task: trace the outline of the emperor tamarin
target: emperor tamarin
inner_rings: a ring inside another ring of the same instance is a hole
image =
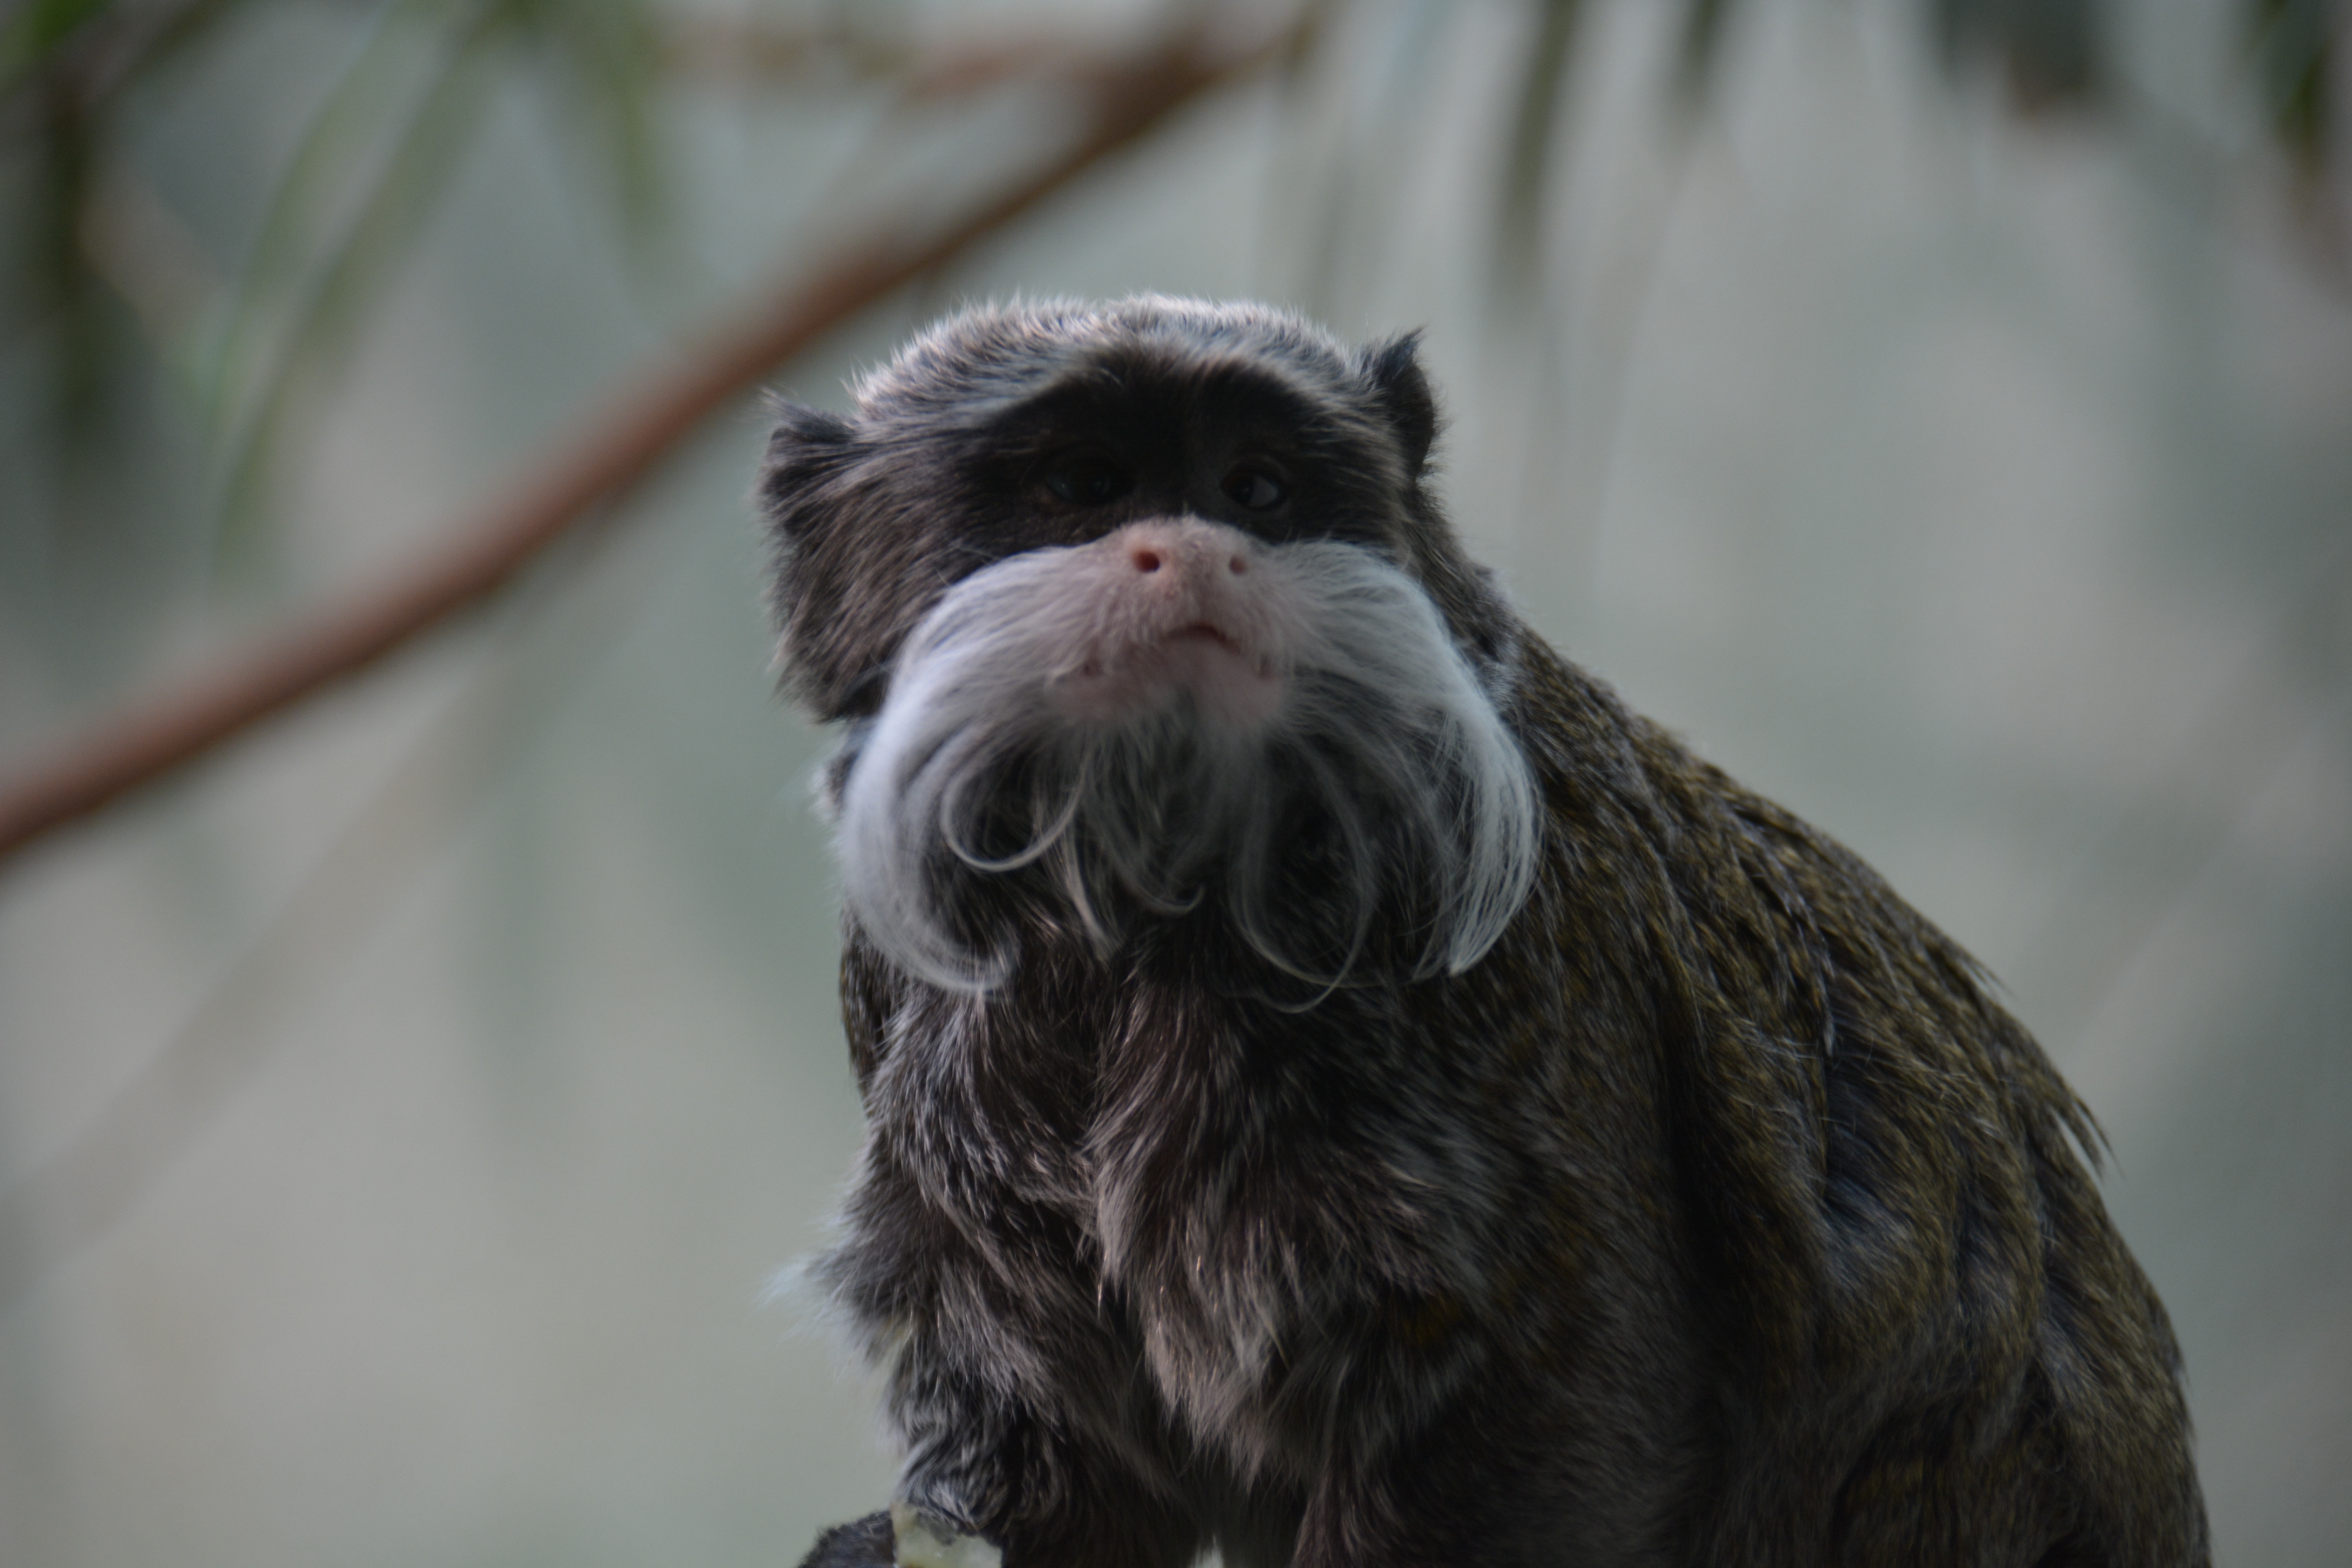
[[[1436,408],[1410,337],[1360,351],[1265,307],[1146,298],[971,309],[925,332],[859,384],[848,415],[785,406],[763,473],[788,685],[843,740],[824,779],[845,889],[844,1016],[868,1126],[837,1239],[813,1276],[882,1370],[902,1466],[894,1511],[827,1534],[813,1562],[877,1563],[973,1536],[1013,1568],[1178,1568],[1213,1545],[1233,1568],[1503,1568],[1538,1564],[2154,1566],[2208,1560],[2172,1332],[2094,1191],[2090,1118],[1971,960],[1843,847],[1697,758],[1542,643],[1463,550],[1429,489]]]

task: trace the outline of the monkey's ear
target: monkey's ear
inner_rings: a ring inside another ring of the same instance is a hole
[[[1362,350],[1361,371],[1394,428],[1404,455],[1408,472],[1416,479],[1420,477],[1437,434],[1438,416],[1434,395],[1416,357],[1422,333],[1417,329]]]
[[[856,451],[856,428],[840,415],[805,405],[777,399],[772,407],[779,420],[769,444],[760,486],[761,504],[771,524],[786,541],[798,545],[824,520],[830,509],[823,494],[825,485],[847,465]]]
[[[822,410],[779,401],[772,405],[778,422],[771,439],[759,485],[759,501],[770,529],[772,548],[771,606],[782,636],[778,658],[785,685],[823,720],[842,717],[860,674],[874,663],[872,652],[861,643],[867,626],[840,612],[844,602],[857,596],[856,491],[866,445],[852,422]]]

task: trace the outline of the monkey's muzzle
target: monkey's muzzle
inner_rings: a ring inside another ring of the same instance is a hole
[[[1268,722],[1282,711],[1291,634],[1301,608],[1287,601],[1281,573],[1267,570],[1265,549],[1236,529],[1192,517],[1135,522],[1068,554],[1039,612],[1055,632],[1049,659],[1047,698],[1055,710],[1073,720],[1114,724],[1150,715],[1188,698],[1201,717],[1248,732]]]

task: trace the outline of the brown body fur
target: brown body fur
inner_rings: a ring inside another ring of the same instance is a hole
[[[1351,358],[1286,318],[1151,300],[1094,315],[1009,312],[949,327],[898,373],[921,393],[978,363],[995,385],[1062,384],[1069,340],[1123,355],[1117,395],[1183,379],[1203,343],[1252,342],[1348,416],[1325,443],[1342,474],[1391,473],[1391,489],[1360,501],[1406,537],[1393,546],[1486,669],[1543,801],[1535,890],[1491,952],[1460,974],[1347,985],[1304,1011],[1271,1007],[1228,982],[1237,960],[1213,906],[1145,925],[1108,956],[1015,884],[991,915],[1017,934],[1018,967],[984,999],[949,995],[900,970],[849,920],[843,995],[870,1136],[824,1281],[887,1372],[907,1500],[1004,1546],[1006,1568],[1175,1568],[1213,1542],[1234,1568],[1637,1563],[1761,1568],[2195,1568],[2208,1554],[2170,1327],[2095,1193],[2090,1118],[1971,960],[1847,851],[1706,764],[1539,643],[1466,563],[1420,484],[1434,414],[1407,344]],[[988,493],[984,470],[906,437],[971,393],[872,395],[860,425],[799,412],[779,436],[767,494],[787,543],[787,606],[856,598],[852,527],[900,528],[910,455],[931,454],[924,482]],[[855,622],[788,626],[801,690],[856,729],[922,593]],[[867,1564],[889,1536],[868,1523],[810,1561]],[[980,453],[1033,417],[1007,395],[970,436]],[[896,535],[879,560],[929,559]],[[1195,506],[1172,491],[1131,507]],[[1355,462],[1346,442],[1389,443]]]
[[[1545,936],[1506,940],[1502,996],[1558,995],[1545,1034],[1589,1040],[1586,1051],[1522,1052],[1563,1121],[1628,1129],[1637,1146],[1591,1151],[1595,1165],[1628,1174],[1613,1205],[1560,1218],[1562,1261],[1602,1237],[1661,1236],[1699,1272],[1708,1340],[1723,1360],[1713,1414],[1736,1438],[1717,1464],[1691,1560],[1726,1563],[2170,1563],[2201,1556],[2203,1523],[2188,1457],[2177,1352],[2160,1304],[2107,1222],[2081,1154],[2095,1136],[2086,1113],[2024,1030],[1987,995],[1976,964],[1843,848],[1706,764],[1545,650],[1528,655],[1524,706],[1559,844],[1536,898]]]

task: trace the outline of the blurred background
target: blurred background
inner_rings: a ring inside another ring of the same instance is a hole
[[[834,997],[835,890],[807,783],[828,742],[773,697],[751,486],[765,386],[825,404],[915,326],[963,299],[1150,290],[1276,299],[1359,340],[1420,326],[1452,419],[1442,488],[1459,523],[1545,634],[1717,761],[1853,845],[1993,968],[2113,1138],[2107,1199],[2178,1322],[2221,1562],[2333,1565],[2352,1536],[2352,33],[2336,0],[1366,0],[1310,5],[641,0],[17,0],[0,7],[0,1562],[9,1568],[779,1564],[887,1491],[867,1383],[769,1281],[818,1243],[859,1131]]]

